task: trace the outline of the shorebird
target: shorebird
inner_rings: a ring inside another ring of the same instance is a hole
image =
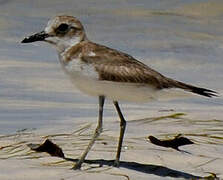
[[[120,133],[116,157],[114,161],[114,166],[119,166],[120,157],[124,134],[126,126],[126,122],[119,106],[118,101],[123,100],[138,102],[145,102],[156,99],[168,97],[168,95],[175,97],[183,95],[176,90],[181,90],[193,94],[193,93],[208,97],[218,96],[216,92],[211,90],[194,86],[168,78],[127,54],[111,48],[92,42],[88,39],[82,24],[77,18],[71,16],[64,15],[60,16],[57,16],[51,19],[44,30],[40,32],[25,38],[21,43],[29,43],[37,41],[43,41],[53,45],[56,49],[58,53],[61,66],[64,71],[69,77],[73,84],[81,91],[89,95],[99,97],[99,108],[98,123],[94,133],[87,147],[73,168],[74,169],[79,169],[84,161],[88,153],[92,147],[95,141],[102,131],[102,122],[104,102],[106,98],[112,100],[117,111],[120,121]]]

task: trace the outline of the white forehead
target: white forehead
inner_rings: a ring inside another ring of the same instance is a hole
[[[45,32],[48,33],[52,32],[54,29],[54,27],[58,26],[56,25],[60,23],[60,21],[58,17],[56,17],[54,18],[49,20],[45,29]]]

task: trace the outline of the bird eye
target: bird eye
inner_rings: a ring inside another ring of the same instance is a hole
[[[67,32],[67,31],[69,27],[70,26],[64,23],[62,24],[60,24],[56,30],[56,32],[60,33],[64,33]]]

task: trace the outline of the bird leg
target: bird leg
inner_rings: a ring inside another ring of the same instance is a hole
[[[126,122],[122,114],[121,110],[117,101],[115,101],[113,102],[118,113],[120,120],[120,133],[118,147],[116,157],[114,164],[114,166],[119,167],[119,163],[121,151],[123,141],[125,129],[126,129]]]
[[[75,169],[80,169],[82,164],[84,161],[88,153],[92,147],[95,141],[102,131],[102,126],[103,122],[102,121],[103,113],[103,109],[105,98],[104,96],[99,96],[99,110],[98,123],[97,128],[96,128],[91,140],[88,145],[84,152],[83,153],[78,161],[73,167],[72,169],[77,170]]]

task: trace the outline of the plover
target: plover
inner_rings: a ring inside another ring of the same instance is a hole
[[[29,43],[37,41],[43,41],[53,45],[56,49],[59,56],[59,60],[63,70],[70,78],[72,82],[78,89],[86,94],[99,97],[99,107],[98,124],[88,146],[79,159],[79,161],[74,165],[73,169],[79,169],[84,161],[88,153],[92,147],[96,139],[102,131],[102,122],[104,102],[106,98],[112,100],[120,118],[120,134],[117,152],[114,164],[115,166],[119,166],[119,162],[123,140],[125,130],[126,126],[126,122],[119,106],[118,101],[123,100],[138,102],[145,102],[162,97],[166,97],[172,92],[173,97],[180,95],[182,95],[175,90],[181,90],[193,94],[193,93],[208,97],[217,96],[216,92],[211,90],[194,86],[174,80],[163,75],[137,60],[133,57],[127,54],[111,48],[92,42],[88,39],[82,24],[77,18],[71,16],[64,15],[60,16],[57,16],[51,19],[43,31],[25,38],[21,43]]]

